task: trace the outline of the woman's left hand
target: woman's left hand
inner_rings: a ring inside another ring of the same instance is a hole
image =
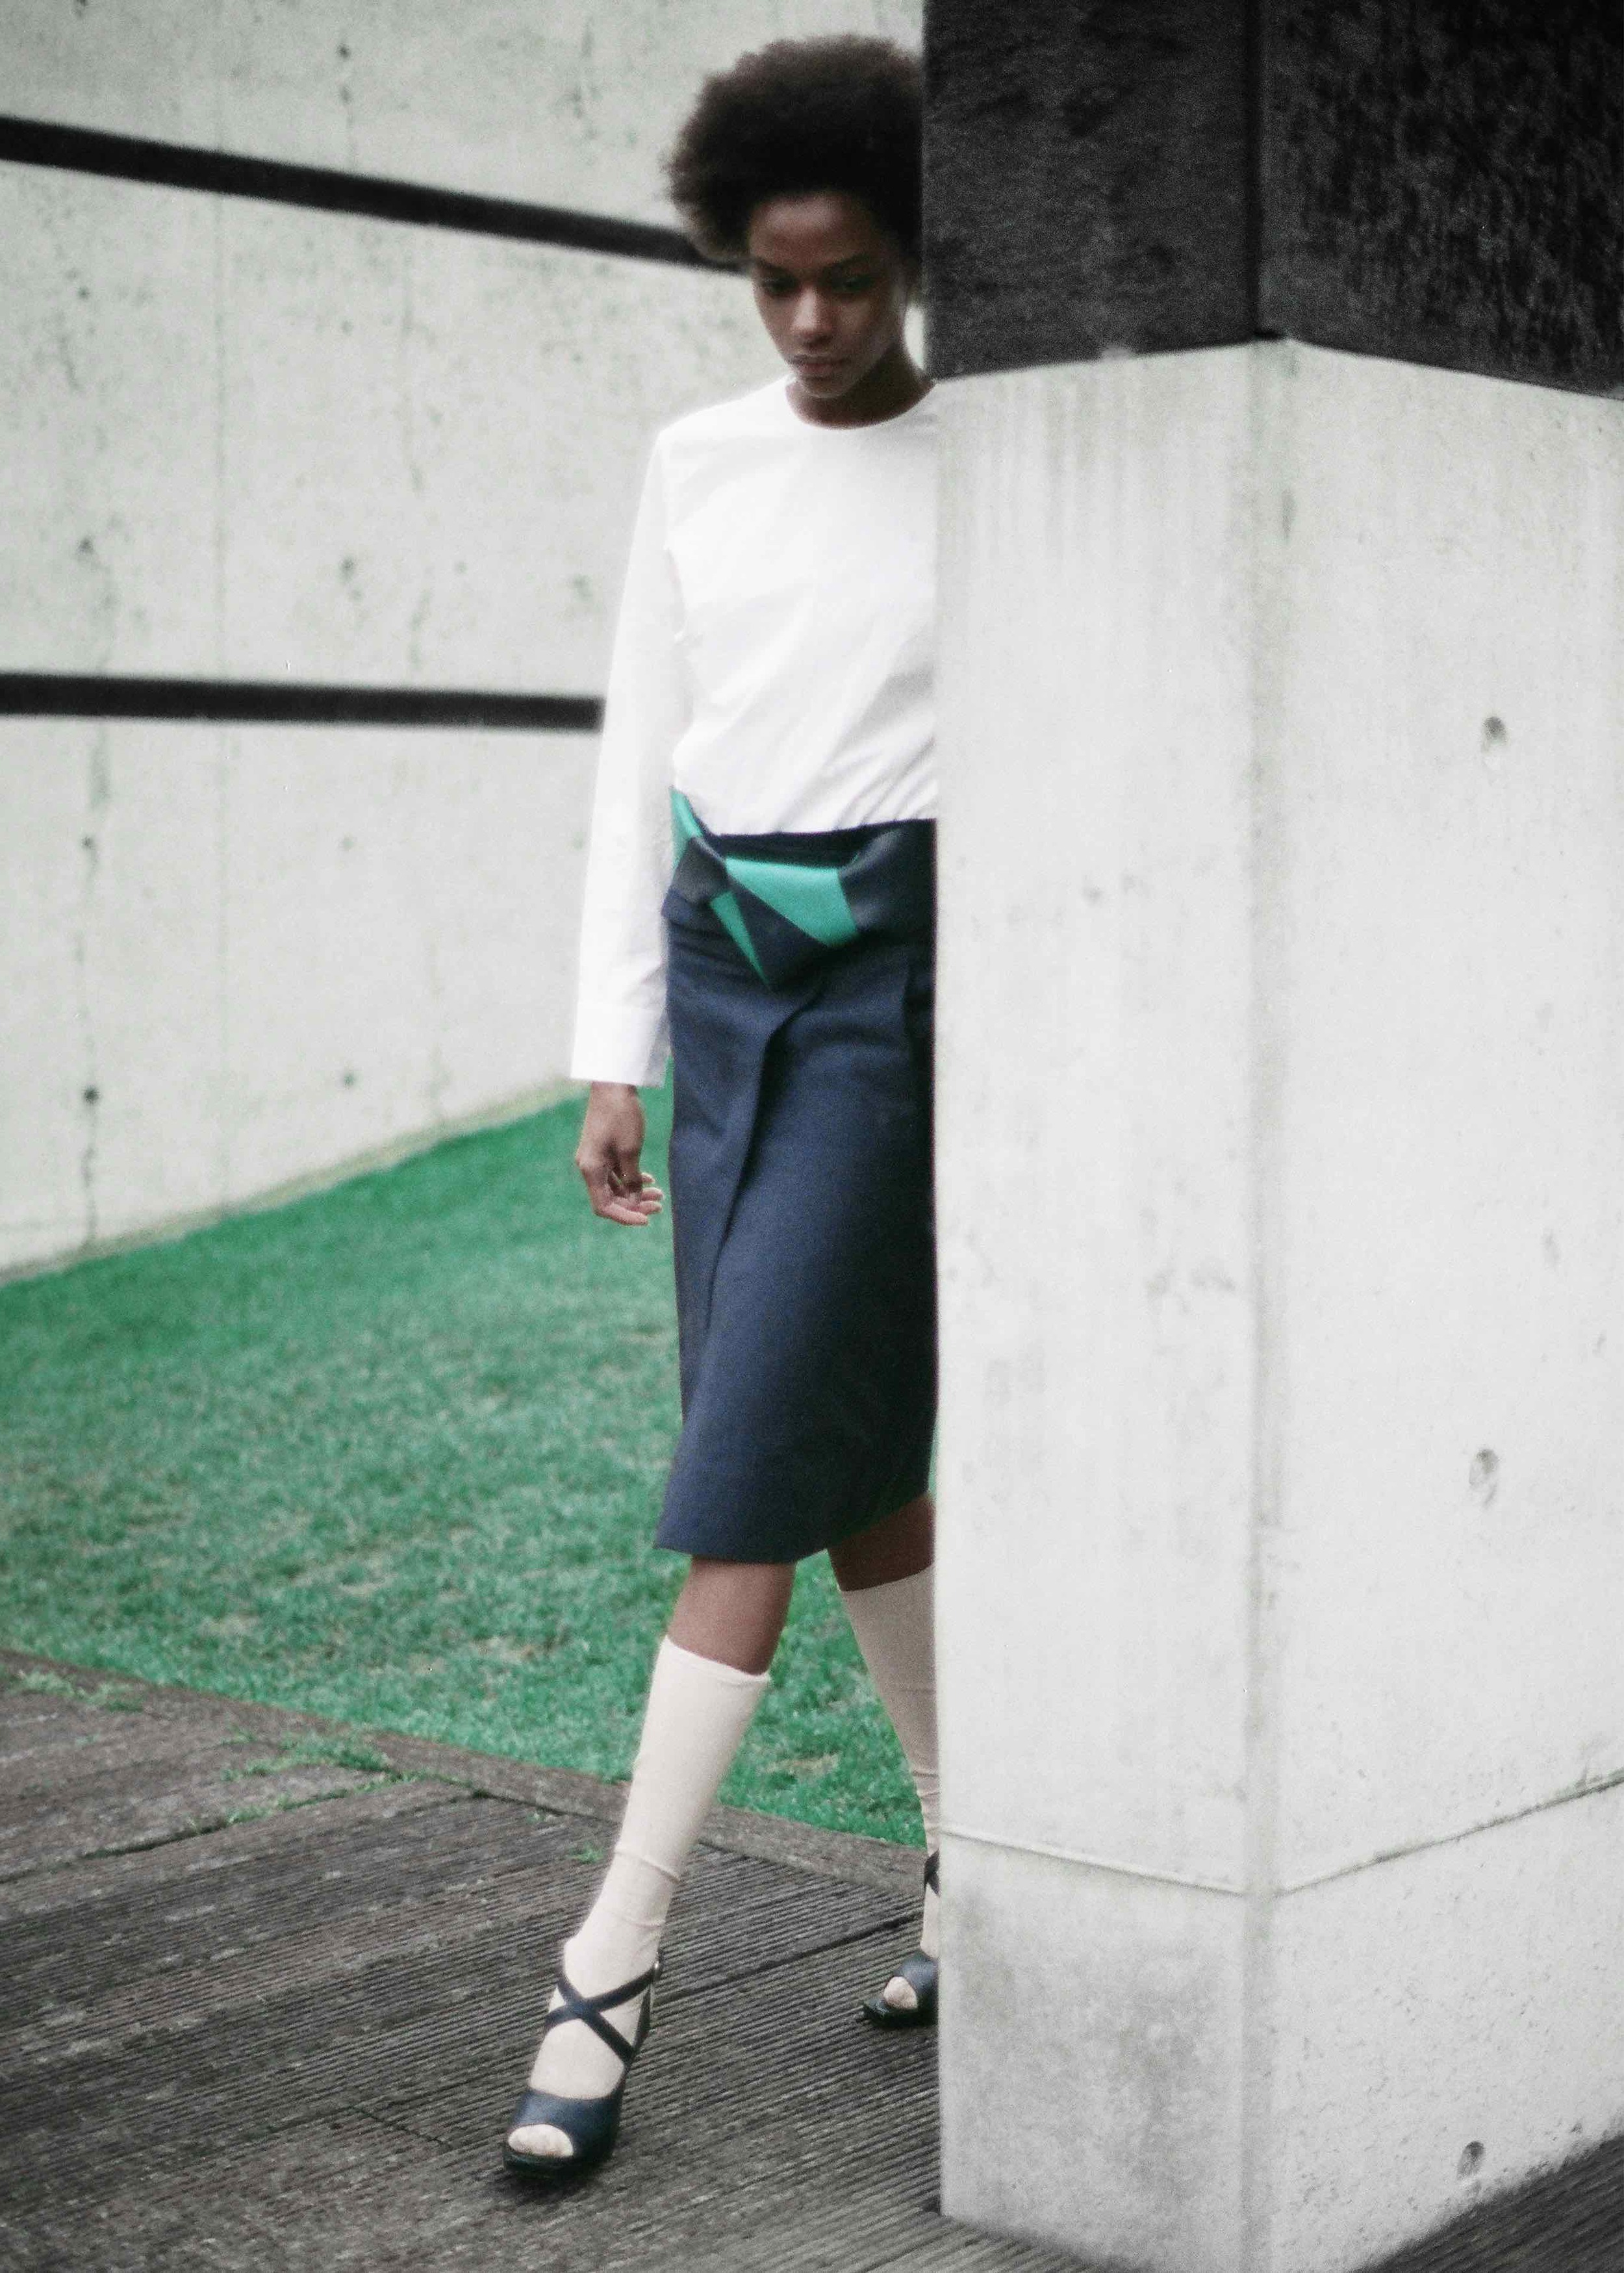
[[[660,1211],[664,1197],[652,1175],[640,1168],[640,1153],[645,1134],[644,1116],[636,1089],[626,1084],[593,1083],[575,1162],[583,1179],[595,1212],[603,1219],[634,1227],[643,1227]]]

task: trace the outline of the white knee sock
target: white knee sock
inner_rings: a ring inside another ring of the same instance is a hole
[[[598,1994],[646,1971],[655,1962],[668,1909],[692,1844],[769,1680],[686,1651],[667,1639],[656,1654],[641,1736],[621,1827],[608,1873],[586,1918],[562,1952],[564,1971],[582,1996]],[[544,2037],[529,2079],[532,2088],[565,2097],[598,2097],[614,2089],[625,2070],[619,2059],[584,2023],[569,2022]],[[536,2126],[510,2134],[524,2152],[568,2155],[570,2142],[556,2127]],[[630,2041],[635,2036],[641,1996],[608,2010],[604,2017]]]
[[[842,1600],[862,1654],[902,1745],[920,1801],[928,1851],[936,1849],[940,1840],[933,1631],[933,1568],[908,1578],[842,1594]],[[938,1901],[934,1891],[926,1891],[919,1945],[932,1958],[938,1954]],[[894,1978],[884,1992],[890,2003],[909,2008],[917,2001],[908,1983]]]

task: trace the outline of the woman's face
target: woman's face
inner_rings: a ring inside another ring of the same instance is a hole
[[[767,199],[754,209],[747,233],[747,266],[759,311],[773,342],[793,369],[806,396],[831,401],[849,393],[889,356],[902,353],[903,324],[914,277],[896,239],[879,224],[863,202],[848,192],[819,191]]]

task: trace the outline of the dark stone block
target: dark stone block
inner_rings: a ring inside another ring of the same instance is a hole
[[[925,231],[932,370],[944,375],[1245,339],[1254,331],[1248,194],[1247,0],[1089,0],[1073,6],[1045,0],[926,0]]]
[[[1319,344],[1605,393],[1624,384],[1624,7],[1612,0],[1269,0],[1263,86],[1261,319],[1265,328]]]
[[[1283,334],[1328,346],[1609,394],[1624,387],[1624,11],[1615,0],[1081,0],[1075,5],[927,0],[926,256],[932,369],[944,376]]]

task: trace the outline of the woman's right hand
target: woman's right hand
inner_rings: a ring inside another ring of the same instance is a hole
[[[640,1170],[640,1152],[645,1136],[645,1117],[636,1087],[621,1084],[593,1083],[575,1159],[595,1213],[608,1220],[640,1228],[661,1211],[663,1195],[651,1175]]]

